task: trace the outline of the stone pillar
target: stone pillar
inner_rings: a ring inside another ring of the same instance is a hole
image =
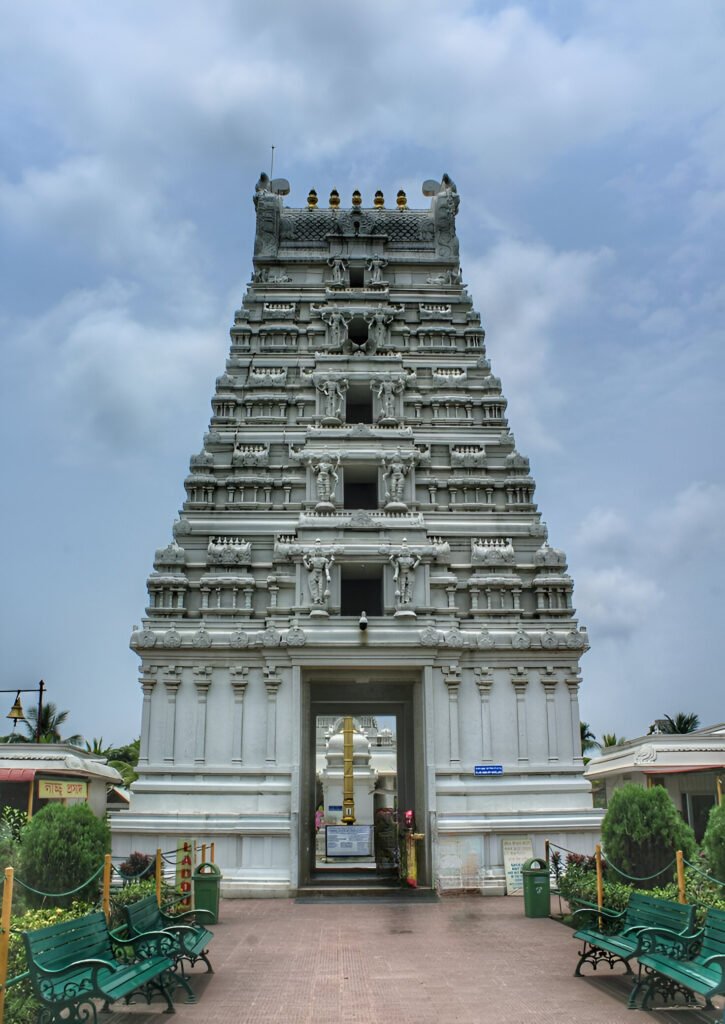
[[[481,732],[481,759],[483,763],[492,761],[492,736],[490,702],[490,695],[493,683],[492,668],[485,666],[474,668],[474,673],[480,698]]]
[[[159,666],[150,666],[142,668],[142,674],[139,680],[143,693],[143,697],[140,750],[138,763],[145,765],[149,763],[149,752],[152,694],[157,681],[156,676]]]
[[[545,692],[548,754],[549,762],[559,760],[558,736],[557,727],[555,696],[558,679],[552,666],[546,666],[540,673],[541,682]]]
[[[232,725],[232,765],[241,765],[243,761],[243,736],[244,714],[244,700],[248,682],[247,676],[249,671],[247,666],[231,666],[230,671],[230,679],[234,697]]]
[[[516,696],[516,712],[518,747],[518,762],[528,762],[528,739],[526,709],[526,695],[528,683],[528,677],[522,665],[510,670],[511,682],[514,688]]]
[[[166,690],[167,704],[165,719],[165,730],[163,752],[163,760],[167,763],[173,763],[174,759],[177,693],[181,682],[182,667],[171,665],[166,668],[164,684]]]
[[[195,685],[197,693],[197,707],[195,741],[195,764],[204,763],[206,759],[206,736],[208,691],[212,680],[212,666],[195,666],[193,670],[195,678]]]
[[[277,701],[277,694],[282,681],[276,673],[275,666],[271,664],[263,668],[265,685],[267,693],[266,751],[264,760],[269,764],[276,764]]]
[[[457,665],[450,665],[443,669],[443,679],[448,691],[449,711],[449,750],[450,764],[455,765],[460,765],[459,722],[459,691],[461,671]]]
[[[580,714],[578,700],[578,692],[581,680],[581,676],[577,667],[569,668],[569,674],[565,680],[569,693],[570,705],[570,718],[573,758],[575,763],[583,764],[581,748]]]

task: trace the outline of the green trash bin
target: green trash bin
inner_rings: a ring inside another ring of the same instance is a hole
[[[548,917],[550,913],[550,880],[548,864],[544,858],[533,858],[525,862],[522,868],[525,916],[533,918]]]
[[[213,921],[206,914],[199,923],[204,924],[214,924],[218,923],[220,887],[222,875],[220,870],[214,863],[206,862],[199,865],[193,873],[194,903],[194,909],[208,911],[213,914]]]

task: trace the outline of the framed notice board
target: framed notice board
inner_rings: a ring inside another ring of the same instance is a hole
[[[326,857],[345,857],[360,858],[372,856],[372,845],[373,829],[372,825],[346,825],[336,826],[328,825],[325,830],[326,840]]]

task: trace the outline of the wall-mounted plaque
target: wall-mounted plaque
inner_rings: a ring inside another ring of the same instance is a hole
[[[326,830],[326,857],[345,857],[362,858],[372,856],[372,843],[373,829],[372,825],[351,825],[333,826],[327,825]]]

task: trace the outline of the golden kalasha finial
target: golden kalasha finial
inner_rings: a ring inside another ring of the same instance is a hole
[[[374,198],[374,207],[379,209],[384,207],[384,193],[380,190],[376,190]]]
[[[361,206],[362,202],[362,198],[361,194],[359,190],[355,190],[352,195],[352,206],[357,209]]]
[[[307,199],[307,204],[309,209],[314,209],[318,202],[318,197],[315,189],[310,189]]]
[[[329,201],[330,208],[335,209],[339,208],[340,204],[340,200],[339,193],[336,189],[333,189],[330,194]]]
[[[397,194],[396,202],[399,209],[405,209],[407,206],[407,197],[405,191],[401,189]]]

